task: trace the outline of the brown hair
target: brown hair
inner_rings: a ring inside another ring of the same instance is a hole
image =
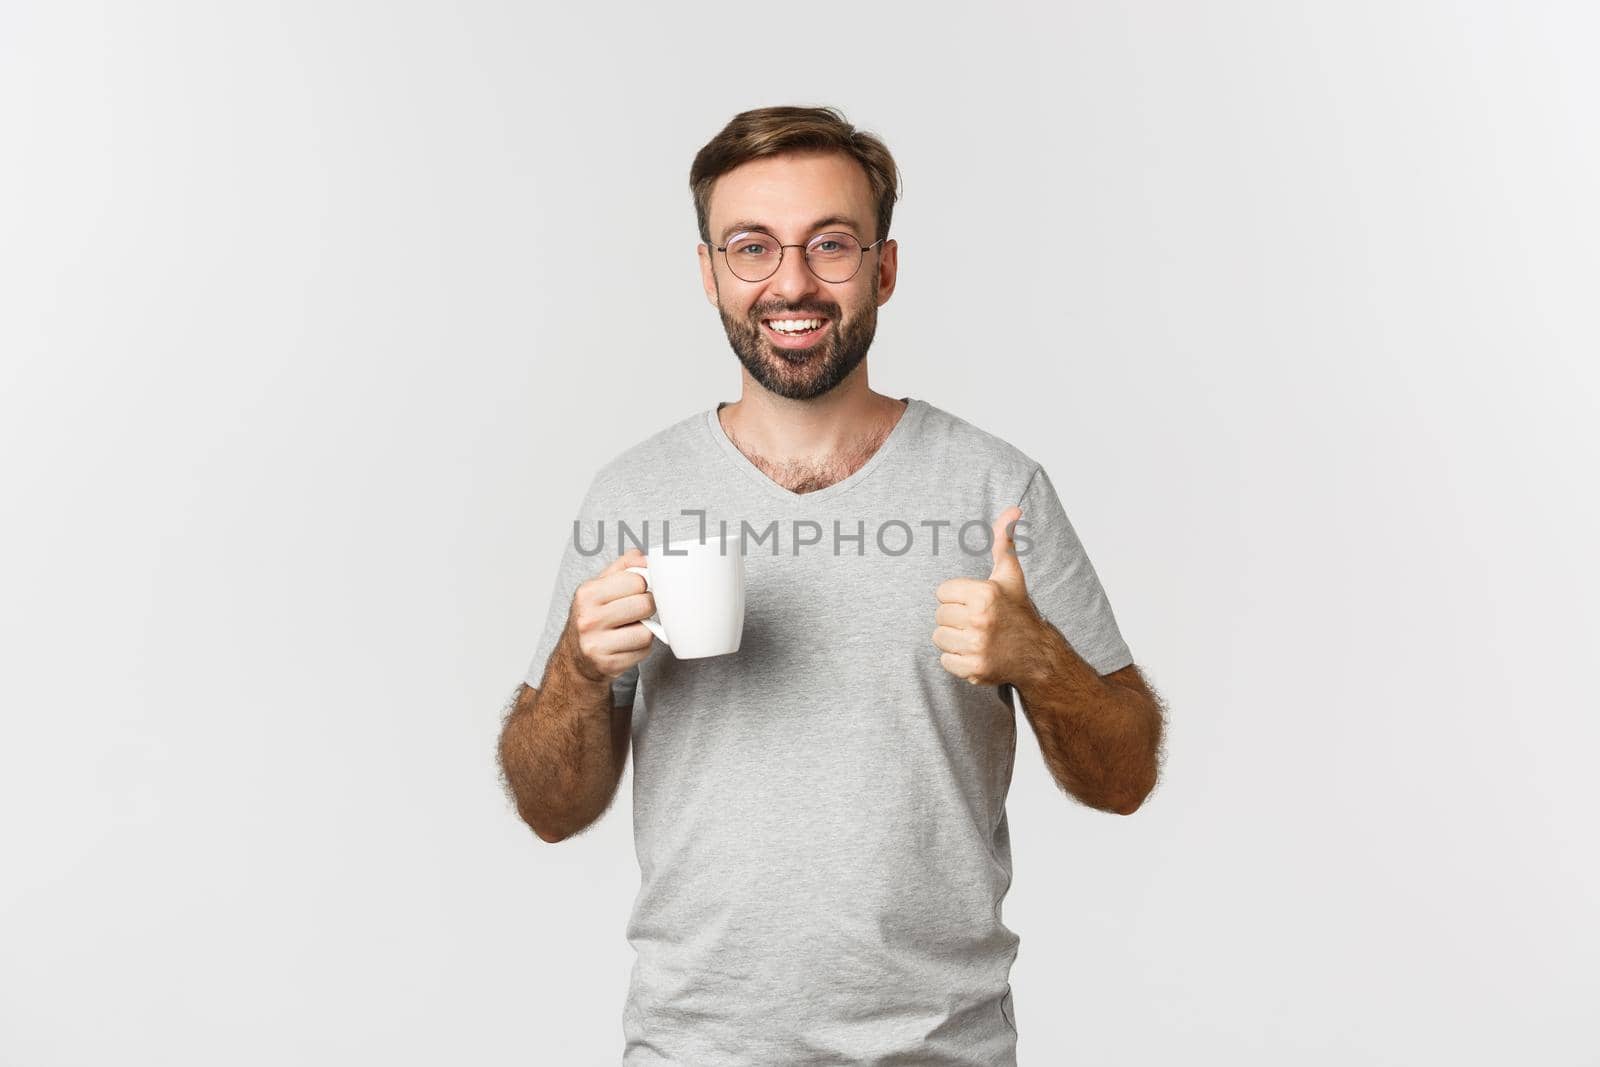
[[[775,106],[740,112],[695,155],[689,179],[701,239],[710,246],[709,203],[715,179],[747,162],[788,152],[842,152],[859,163],[865,170],[876,206],[877,239],[886,239],[901,182],[899,171],[886,145],[879,138],[850,124],[838,109],[830,107]]]

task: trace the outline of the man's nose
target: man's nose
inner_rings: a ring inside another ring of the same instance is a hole
[[[774,295],[782,298],[791,304],[797,303],[801,298],[818,292],[820,283],[809,267],[802,248],[785,248],[778,269],[768,283],[768,288]]]

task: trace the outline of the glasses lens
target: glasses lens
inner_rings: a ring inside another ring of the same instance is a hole
[[[769,235],[752,232],[735,235],[729,239],[726,248],[727,263],[735,275],[746,281],[759,281],[769,277],[777,268],[781,255],[781,249],[777,240]]]
[[[862,247],[856,239],[847,233],[832,233],[816,236],[807,246],[806,255],[811,268],[820,279],[832,282],[848,281],[858,269],[862,256]]]

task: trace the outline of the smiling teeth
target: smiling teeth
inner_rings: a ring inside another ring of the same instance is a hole
[[[773,329],[785,332],[799,332],[819,328],[823,321],[819,319],[807,319],[805,320],[769,320],[768,323]]]

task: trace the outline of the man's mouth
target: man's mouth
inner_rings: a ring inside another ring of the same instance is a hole
[[[831,320],[825,318],[812,316],[762,320],[763,331],[777,346],[785,348],[804,348],[814,342],[827,328]]]

